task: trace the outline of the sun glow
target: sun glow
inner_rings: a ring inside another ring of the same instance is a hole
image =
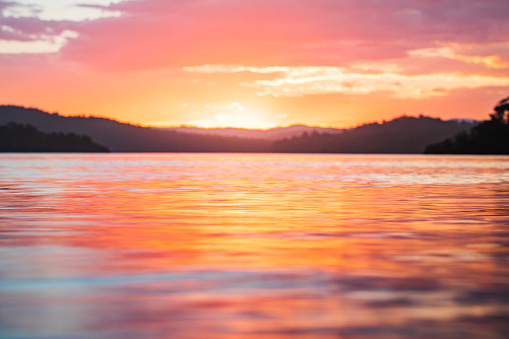
[[[207,124],[203,124],[199,127],[213,128],[216,127],[232,127],[236,128],[259,129],[267,129],[275,126],[275,125],[262,120],[259,114],[253,112],[245,111],[239,111],[233,112],[219,113],[214,115],[214,119]]]
[[[203,115],[210,116],[210,111],[213,111],[212,118],[214,119],[193,121],[184,122],[188,125],[204,128],[234,128],[257,129],[268,129],[276,126],[273,124],[265,121],[263,113],[255,110],[247,109],[241,102],[232,102],[226,105],[220,105],[206,104],[203,106],[207,112]]]
[[[267,122],[267,114],[261,111],[255,109],[247,108],[240,102],[233,102],[224,105],[212,104],[201,104],[185,103],[180,105],[181,108],[188,110],[188,112],[194,114],[196,113],[200,116],[209,117],[209,119],[197,120],[173,121],[153,121],[146,124],[146,126],[163,127],[186,126],[204,128],[232,128],[255,129],[269,129],[277,126],[279,124]]]

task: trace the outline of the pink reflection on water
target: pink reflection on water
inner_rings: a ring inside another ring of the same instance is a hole
[[[2,179],[0,233],[0,327],[7,337],[146,338],[295,338],[427,337],[444,335],[456,338],[483,337],[502,338],[509,331],[504,320],[509,313],[507,208],[509,187],[504,176],[509,168],[508,157],[468,157],[460,158],[405,156],[193,155],[130,154],[126,155],[62,155],[58,156],[20,155],[0,160],[1,165],[11,168]]]

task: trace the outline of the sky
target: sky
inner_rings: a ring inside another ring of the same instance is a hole
[[[0,0],[0,103],[26,106],[67,115],[99,116],[147,126],[178,126],[266,128],[296,124],[339,127],[350,127],[366,122],[388,120],[401,115],[424,115],[449,119],[486,119],[496,103],[509,95],[509,0],[152,0]]]

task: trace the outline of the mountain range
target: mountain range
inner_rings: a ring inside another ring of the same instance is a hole
[[[300,136],[275,141],[272,148],[273,152],[310,153],[399,153],[403,154],[422,153],[427,145],[438,142],[470,129],[478,122],[457,120],[450,120],[446,121],[421,115],[420,117],[403,116],[381,123],[369,123],[347,130],[340,134],[328,134],[306,133]]]
[[[0,126],[13,122],[32,125],[44,133],[72,133],[89,136],[94,142],[106,147],[113,152],[291,152],[374,153],[422,153],[426,146],[453,136],[460,132],[468,130],[478,122],[471,121],[444,120],[422,116],[416,117],[403,116],[387,122],[366,124],[350,129],[339,129],[304,126],[299,125],[268,130],[220,129],[203,129],[186,127],[176,128],[162,128],[142,127],[105,118],[77,116],[63,116],[56,113],[50,113],[37,109],[18,106],[6,105],[0,107]]]

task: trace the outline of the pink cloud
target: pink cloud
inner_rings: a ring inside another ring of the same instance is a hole
[[[491,43],[491,48],[504,57],[508,55],[509,23],[505,15],[509,10],[509,3],[504,0],[479,0],[475,1],[449,0],[400,0],[388,1],[368,0],[361,2],[350,0],[243,0],[219,0],[215,1],[197,0],[129,0],[105,7],[87,6],[122,12],[122,16],[80,22],[40,20],[34,17],[26,18],[2,17],[2,24],[9,28],[0,30],[0,39],[25,41],[35,39],[39,36],[57,36],[67,29],[77,32],[79,37],[70,40],[61,52],[65,60],[78,61],[98,69],[113,71],[141,70],[204,64],[236,64],[261,66],[278,65],[319,65],[340,66],[351,62],[402,59],[412,50],[437,47],[444,43],[479,44]],[[17,4],[0,0],[0,9]]]
[[[101,20],[91,23],[84,23],[79,30],[81,38],[76,40],[64,49],[64,55],[69,58],[76,59],[103,69],[148,69],[208,63],[260,64],[271,62],[290,51],[298,43],[311,40],[304,28],[298,25],[304,19],[306,14],[295,9],[287,13],[285,7],[276,4],[263,6],[254,2],[219,2],[219,5],[210,5],[197,1],[163,3],[156,1],[134,1],[119,5],[118,8],[127,14],[120,18]]]
[[[6,40],[25,41],[31,41],[36,40],[42,36],[56,36],[60,34],[70,26],[69,23],[56,21],[44,21],[34,17],[23,17],[19,18],[13,17],[0,17],[0,39]]]
[[[405,57],[408,51],[421,48],[435,47],[438,42],[477,43],[509,41],[509,23],[501,13],[509,11],[507,1],[412,1],[404,0],[385,2],[371,0],[364,2],[324,0],[307,1],[273,0],[242,1],[222,0],[212,2],[201,0],[171,1],[147,0],[134,0],[112,5],[107,9],[124,12],[121,17],[79,23],[72,28],[81,34],[63,49],[63,54],[66,58],[83,62],[104,70],[121,71],[163,68],[167,67],[202,64],[287,65],[341,65],[348,62],[364,60],[380,60]]]

